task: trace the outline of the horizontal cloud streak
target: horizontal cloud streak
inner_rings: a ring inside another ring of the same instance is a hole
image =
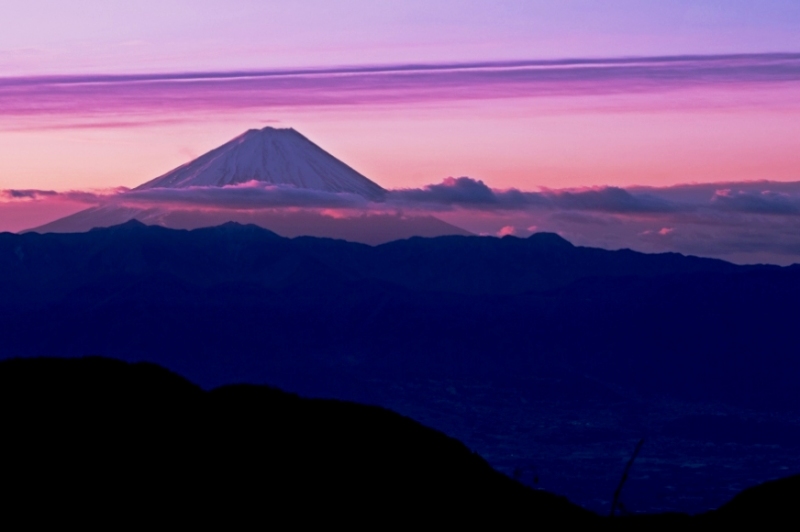
[[[340,209],[391,210],[403,209],[411,211],[441,212],[456,209],[468,211],[579,211],[623,215],[661,215],[698,213],[702,211],[787,216],[800,216],[800,182],[779,183],[763,181],[757,182],[680,185],[662,188],[648,187],[598,187],[578,189],[546,189],[539,191],[503,190],[491,188],[482,181],[467,177],[450,178],[421,188],[389,190],[382,201],[372,201],[356,194],[340,193],[273,185],[257,181],[222,187],[155,188],[131,190],[123,187],[100,191],[74,191],[58,192],[50,190],[16,189],[0,190],[0,201],[56,200],[98,204],[163,204],[193,206],[200,208],[245,209],[269,209],[281,207]]]
[[[289,186],[270,186],[254,181],[240,185],[221,187],[189,187],[181,189],[157,188],[130,191],[115,197],[113,201],[130,205],[168,205],[182,207],[225,209],[242,209],[249,210],[283,208],[369,209],[369,201],[363,197],[355,194],[330,192],[297,188]]]
[[[745,263],[763,261],[785,264],[800,261],[800,182],[758,182],[681,185],[670,187],[598,188],[530,191],[493,189],[481,181],[461,176],[416,189],[389,190],[383,201],[370,201],[357,195],[299,189],[288,186],[274,186],[254,181],[236,186],[177,189],[158,188],[143,190],[116,189],[102,191],[0,190],[0,211],[17,212],[25,205],[38,209],[70,203],[124,210],[134,217],[137,212],[208,211],[229,212],[234,220],[237,213],[278,211],[284,209],[314,212],[337,217],[355,217],[371,214],[435,215],[450,223],[475,233],[524,236],[534,231],[555,231],[578,244],[612,248],[631,248],[649,252],[672,251],[723,258]]]
[[[116,198],[130,189],[123,187],[97,191],[63,191],[59,192],[51,190],[19,189],[10,189],[0,190],[0,201],[25,201],[44,200],[63,201],[79,203],[96,204]]]
[[[338,106],[373,104],[405,104],[419,102],[547,96],[576,96],[663,92],[680,89],[797,83],[800,79],[800,54],[762,54],[580,60],[386,66],[378,67],[134,75],[98,75],[0,78],[0,117],[78,117],[98,120],[99,127],[117,124],[124,128],[130,120],[109,120],[102,117],[125,115],[150,122],[155,114],[213,111],[247,110],[256,108]]]
[[[616,187],[606,187],[571,190],[547,190],[539,192],[524,192],[516,189],[500,190],[491,189],[481,181],[466,177],[454,178],[450,177],[439,184],[429,185],[421,189],[403,189],[390,192],[387,199],[389,203],[405,204],[409,206],[425,206],[435,209],[463,208],[467,209],[502,210],[555,209],[627,213],[669,212],[679,210],[681,207],[649,194],[633,195],[623,189]]]
[[[794,215],[800,214],[800,202],[798,198],[783,194],[767,191],[756,193],[744,191],[733,192],[729,189],[718,190],[711,199],[713,205],[725,210],[761,214]]]
[[[32,199],[39,199],[58,195],[59,193],[51,190],[15,189],[0,190],[0,198],[3,198],[7,200]]]

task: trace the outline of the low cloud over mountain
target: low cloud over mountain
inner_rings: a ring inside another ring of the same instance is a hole
[[[648,212],[669,212],[680,208],[656,196],[644,194],[634,195],[619,187],[604,187],[568,190],[545,190],[537,192],[525,192],[517,189],[493,190],[482,181],[465,177],[455,178],[449,177],[439,184],[428,185],[420,189],[403,189],[390,192],[389,202],[405,203],[412,208],[448,209],[453,208],[472,208],[492,210],[506,210],[559,209],[625,213]]]
[[[192,186],[186,188],[116,189],[102,191],[0,190],[0,210],[16,207],[71,202],[77,205],[118,206],[140,209],[191,209],[239,212],[273,211],[282,209],[310,211],[323,216],[345,218],[366,215],[433,215],[453,225],[474,233],[524,236],[536,231],[558,232],[576,243],[614,248],[627,247],[644,251],[672,251],[724,258],[738,262],[771,262],[785,264],[800,261],[800,234],[795,230],[800,219],[800,182],[757,182],[680,185],[671,187],[603,187],[576,189],[525,191],[514,189],[494,189],[481,180],[461,176],[419,188],[390,190],[377,201],[353,193],[316,190],[252,181],[222,187]]]
[[[285,236],[312,235],[376,244],[414,236],[435,236],[455,234],[482,234],[526,236],[535,231],[557,232],[577,244],[648,251],[673,251],[724,258],[736,262],[771,262],[783,264],[800,261],[800,236],[796,230],[800,209],[800,182],[744,182],[682,185],[662,188],[610,186],[526,191],[515,188],[497,189],[480,180],[467,177],[449,177],[440,182],[417,188],[387,190],[313,143],[294,129],[269,127],[249,130],[214,149],[134,189],[117,188],[98,191],[11,189],[0,191],[0,209],[14,215],[29,209],[49,218],[0,228],[15,230],[31,229],[41,232],[80,232],[137,219],[144,223],[184,229],[215,225],[229,221],[261,225]]]

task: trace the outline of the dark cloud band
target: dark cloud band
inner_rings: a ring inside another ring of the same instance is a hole
[[[771,182],[719,183],[665,187],[598,188],[530,191],[493,189],[481,181],[460,176],[420,188],[388,191],[383,201],[370,201],[357,195],[298,189],[287,186],[273,186],[255,182],[229,187],[197,187],[182,189],[115,190],[96,193],[90,191],[0,190],[0,209],[4,202],[77,202],[92,205],[132,209],[223,210],[255,211],[286,208],[358,216],[368,213],[434,214],[476,233],[525,235],[535,230],[558,232],[578,244],[611,248],[627,247],[644,251],[674,251],[705,256],[714,256],[740,262],[772,262],[784,264],[800,261],[800,182]]]
[[[383,210],[402,209],[438,212],[455,209],[487,211],[580,211],[624,215],[676,215],[706,211],[791,216],[800,216],[800,182],[786,183],[758,182],[687,185],[659,188],[632,187],[628,189],[615,187],[530,191],[493,189],[481,181],[466,177],[451,178],[421,188],[389,190],[383,201],[372,201],[355,194],[337,193],[266,184],[254,181],[240,185],[223,187],[191,187],[183,189],[159,188],[140,190],[117,189],[102,192],[80,191],[57,192],[52,190],[12,189],[0,191],[0,197],[7,201],[20,200],[57,199],[88,203],[142,203],[191,205],[199,207],[242,209],[275,208],[282,207]]]
[[[420,102],[541,96],[602,95],[624,93],[661,92],[684,88],[734,86],[744,84],[782,84],[800,81],[800,54],[759,54],[752,55],[686,56],[671,57],[449,64],[377,66],[373,67],[227,72],[29,77],[0,78],[0,116],[35,117],[77,117],[83,120],[96,120],[100,127],[131,127],[138,121],[162,120],[164,108],[172,113],[281,107],[335,106],[373,104],[403,104]]]

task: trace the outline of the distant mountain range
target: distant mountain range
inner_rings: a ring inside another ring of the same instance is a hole
[[[232,224],[186,232],[132,223],[78,234],[0,234],[0,304],[6,336],[0,355],[102,353],[138,357],[139,351],[207,385],[218,385],[231,378],[268,382],[271,362],[304,353],[333,364],[346,353],[364,366],[444,372],[517,372],[535,362],[566,366],[647,393],[714,398],[746,404],[778,404],[800,409],[800,395],[793,376],[800,374],[800,339],[793,331],[800,314],[800,267],[738,266],[714,259],[576,247],[554,234],[540,233],[526,239],[455,236],[401,240],[375,247],[338,240],[311,238],[286,239],[262,228]],[[225,358],[225,373],[220,373],[217,358]]]
[[[468,235],[468,232],[429,215],[411,215],[372,213],[352,216],[330,216],[313,209],[270,209],[253,202],[248,209],[229,209],[220,195],[224,187],[252,184],[333,195],[343,194],[356,196],[366,201],[380,201],[387,193],[383,188],[343,163],[291,128],[281,129],[267,127],[260,130],[252,129],[211,151],[165,174],[135,188],[131,193],[203,189],[205,202],[201,205],[173,205],[161,204],[143,205],[141,199],[133,204],[126,204],[124,192],[114,203],[90,208],[29,230],[42,233],[54,232],[59,233],[82,232],[98,227],[111,227],[134,219],[146,224],[181,229],[190,229],[214,226],[230,221],[258,225],[289,237],[304,235],[337,238],[372,244],[378,244],[413,236]]]
[[[286,237],[311,236],[334,238],[374,245],[381,244],[414,236],[431,237],[446,235],[469,235],[470,233],[432,216],[406,216],[398,214],[366,214],[339,218],[312,211],[282,210],[196,210],[185,208],[172,208],[152,207],[144,208],[113,205],[106,205],[87,209],[28,231],[43,233],[73,233],[89,231],[94,228],[112,227],[133,220],[146,224],[178,229],[194,229],[217,226],[229,222],[255,225],[269,229]]]

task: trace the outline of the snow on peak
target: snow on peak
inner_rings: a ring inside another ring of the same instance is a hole
[[[136,190],[156,188],[184,188],[196,186],[220,187],[255,181],[277,185],[288,185],[300,188],[334,192],[354,193],[371,199],[378,199],[385,193],[384,189],[331,155],[293,129],[266,127],[262,129],[252,129],[200,157],[140,186]]]

